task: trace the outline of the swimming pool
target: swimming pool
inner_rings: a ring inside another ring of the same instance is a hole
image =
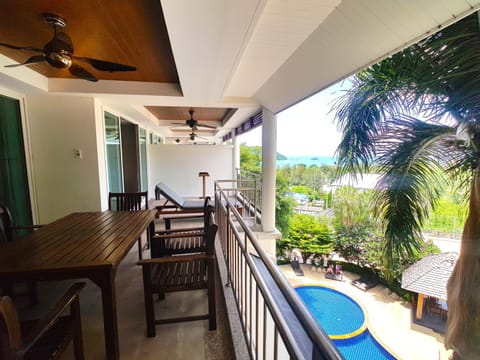
[[[372,360],[395,360],[395,358],[385,349],[376,340],[367,329],[365,314],[361,307],[352,299],[348,296],[340,292],[333,289],[321,286],[301,286],[295,289],[312,314],[332,340],[345,358],[349,360],[361,360],[365,359]]]

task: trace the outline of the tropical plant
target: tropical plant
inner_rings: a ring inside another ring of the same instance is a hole
[[[285,178],[277,171],[276,182],[276,193],[275,216],[276,226],[282,234],[285,234],[288,230],[290,216],[293,214],[294,201],[285,195],[288,190],[288,184]],[[259,175],[258,179],[261,180],[261,162],[262,148],[259,146],[250,147],[243,144],[240,147],[240,167],[242,171],[245,170],[253,174]]]
[[[328,225],[326,220],[305,214],[295,214],[290,219],[288,234],[282,241],[281,247],[282,246],[291,250],[297,248],[301,250],[303,254],[307,257],[312,254],[319,253],[330,253],[333,249],[333,234]]]
[[[335,250],[343,257],[350,262],[360,266],[363,268],[368,268],[378,273],[390,284],[396,288],[400,286],[402,272],[408,267],[425,256],[431,254],[440,253],[440,249],[431,241],[424,242],[419,250],[415,250],[414,255],[407,259],[403,258],[395,258],[389,265],[388,269],[382,266],[383,263],[381,251],[385,240],[383,236],[379,235],[375,227],[366,223],[359,223],[351,225],[345,225],[338,228],[335,237]]]
[[[282,236],[286,236],[288,232],[290,219],[293,213],[294,204],[294,200],[286,195],[286,193],[288,190],[288,185],[286,179],[277,172],[276,179],[276,193],[275,216],[275,224],[278,229],[282,234]]]
[[[375,222],[372,216],[373,207],[372,206],[372,201],[373,191],[361,191],[349,186],[344,186],[336,190],[332,197],[333,197],[334,223],[335,227],[337,228],[359,224],[363,224],[372,227]]]
[[[250,147],[243,144],[240,147],[240,161],[241,169],[257,174],[261,174],[261,158],[262,150],[260,146],[254,146]]]
[[[445,343],[447,347],[454,349],[457,358],[466,359],[480,358],[480,245],[480,88],[480,38],[478,14],[475,13],[404,50],[362,71],[353,77],[351,87],[334,106],[339,125],[344,133],[337,151],[340,174],[350,173],[357,174],[368,172],[372,166],[377,166],[376,171],[383,173],[375,197],[375,213],[382,221],[386,241],[383,251],[388,264],[396,258],[409,258],[420,248],[423,242],[421,234],[422,227],[438,200],[444,184],[452,179],[461,179],[462,185],[471,187],[469,213],[462,236],[462,250],[447,286],[449,311]]]

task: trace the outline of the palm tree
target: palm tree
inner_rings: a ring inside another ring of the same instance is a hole
[[[337,102],[334,107],[338,123],[343,132],[342,139],[337,151],[340,176],[346,173],[361,174],[374,169],[382,174],[375,200],[377,217],[381,218],[385,234],[384,256],[387,264],[393,260],[410,256],[422,243],[422,226],[439,199],[443,186],[454,180],[469,188],[470,208],[461,241],[462,250],[447,287],[449,311],[445,341],[446,347],[454,349],[456,358],[467,359],[480,358],[480,98],[480,35],[478,14],[474,14],[363,71],[353,77],[351,87]]]

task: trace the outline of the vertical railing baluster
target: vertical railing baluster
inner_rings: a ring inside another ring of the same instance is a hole
[[[249,288],[249,304],[250,302],[249,309],[249,327],[250,341],[249,348],[251,347],[252,339],[253,318],[252,314],[253,310],[253,301],[252,303],[253,297],[252,293],[253,281],[253,276],[251,271],[249,271],[249,283],[250,281]]]
[[[231,235],[230,228],[230,224],[228,220],[230,216],[229,206],[226,206],[226,219],[225,223],[226,227],[226,261],[228,273],[227,278],[227,282],[226,286],[230,286],[230,277],[231,271],[230,264],[229,259],[230,261],[230,252],[229,254],[230,248],[230,241]],[[220,198],[219,201],[221,201]]]
[[[267,345],[266,347],[267,341],[267,314],[266,308],[267,310],[265,298],[263,296],[263,359],[266,359],[266,351]]]
[[[259,298],[259,289],[257,284],[256,289],[256,302],[257,306],[256,310],[257,310],[255,315],[256,317],[255,324],[256,328],[255,341],[255,358],[258,359],[259,339],[259,328],[258,324],[259,316],[258,302]]]
[[[274,330],[273,328],[274,334],[274,340],[273,349],[274,353],[273,355],[273,359],[278,359],[278,332],[277,327],[274,323]]]

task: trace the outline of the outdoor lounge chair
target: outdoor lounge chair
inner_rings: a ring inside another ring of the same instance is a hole
[[[343,271],[341,265],[336,265],[334,266],[330,265],[325,274],[325,278],[332,279],[332,280],[343,281]]]
[[[364,291],[366,291],[374,287],[378,284],[378,279],[373,274],[369,273],[364,273],[357,279],[353,281],[352,280],[352,285]]]
[[[204,205],[204,199],[197,199],[187,200],[183,198],[177,194],[165,184],[159,181],[155,188],[155,200],[161,200],[162,195],[165,199],[165,203],[156,206],[157,210],[163,214],[174,214],[197,213],[203,213]]]

